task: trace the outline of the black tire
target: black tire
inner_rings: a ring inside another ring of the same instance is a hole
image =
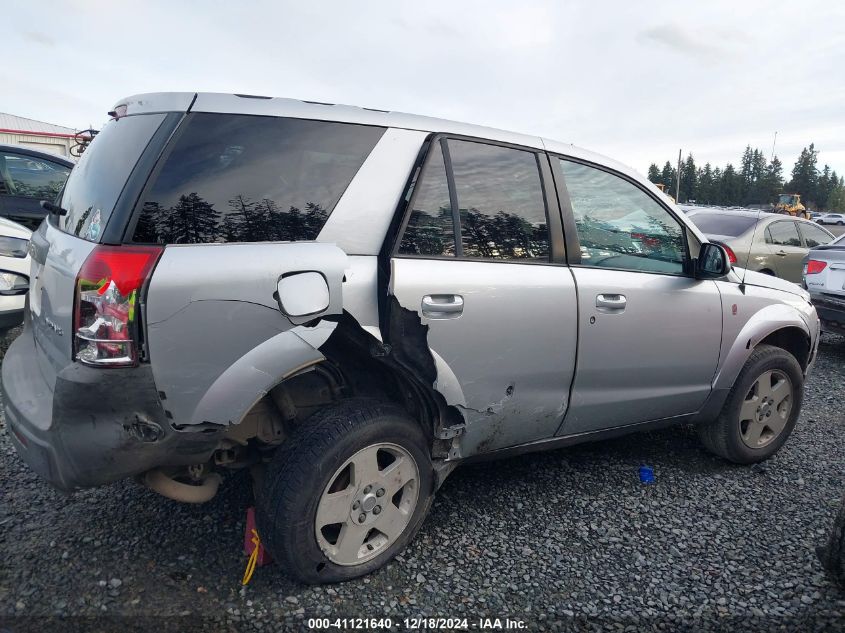
[[[823,567],[831,576],[835,580],[840,584],[845,586],[845,496],[843,496],[840,508],[834,522],[833,528],[825,545],[821,547],[817,548],[817,554]]]
[[[278,448],[262,479],[257,500],[257,527],[263,543],[283,572],[301,582],[312,584],[340,582],[370,573],[386,564],[412,540],[424,520],[433,499],[434,479],[428,442],[419,424],[398,407],[375,400],[355,399],[344,401],[315,413],[285,442]],[[376,557],[357,565],[340,565],[332,562],[319,546],[315,526],[317,508],[324,492],[339,468],[357,452],[371,445],[388,442],[400,446],[412,456],[419,470],[418,500],[407,525],[398,538]]]
[[[698,426],[698,434],[705,447],[711,452],[723,458],[738,464],[748,464],[763,461],[777,452],[788,438],[799,416],[803,397],[803,372],[796,358],[782,348],[768,345],[760,345],[753,352],[738,376],[719,415],[715,420]],[[792,386],[792,404],[786,423],[778,435],[767,444],[759,448],[751,448],[743,442],[740,411],[746,397],[754,384],[760,376],[770,370],[776,370],[784,373],[790,379]]]

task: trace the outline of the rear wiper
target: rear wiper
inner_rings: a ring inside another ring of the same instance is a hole
[[[39,205],[45,210],[52,214],[59,216],[64,216],[69,212],[65,209],[55,204],[48,201],[42,200]]]

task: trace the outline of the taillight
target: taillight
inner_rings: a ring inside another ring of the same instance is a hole
[[[728,246],[724,244],[720,243],[719,245],[723,247],[727,254],[729,260],[731,264],[736,264],[738,260],[737,259],[736,255],[732,249]]]
[[[74,326],[74,354],[76,359],[87,365],[115,367],[136,365],[138,361],[138,308],[139,294],[150,273],[162,251],[162,247],[140,246],[97,246],[86,259],[77,277],[75,297]]]
[[[810,260],[807,262],[805,274],[817,274],[823,271],[827,267],[827,262],[823,261],[815,260]]]

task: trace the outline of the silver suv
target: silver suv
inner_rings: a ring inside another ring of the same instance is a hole
[[[782,446],[798,419],[804,379],[816,355],[820,323],[805,291],[790,282],[735,268],[648,180],[613,161],[567,144],[459,123],[368,109],[241,95],[173,93],[135,96],[121,102],[72,173],[61,196],[31,241],[31,288],[24,332],[9,348],[1,369],[6,421],[17,451],[32,468],[60,489],[73,490],[136,475],[156,492],[187,503],[210,500],[228,469],[250,468],[254,474],[258,525],[262,539],[283,570],[304,582],[333,582],[358,576],[384,565],[413,538],[445,477],[463,461],[560,447],[668,424],[696,422],[705,447],[728,460],[745,464],[767,458]]]

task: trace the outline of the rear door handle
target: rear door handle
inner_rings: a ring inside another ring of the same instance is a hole
[[[627,304],[627,300],[625,296],[620,294],[599,294],[596,298],[596,307],[600,312],[611,313],[616,313],[624,311]]]
[[[775,254],[782,257],[788,255],[788,253],[786,251],[782,250],[778,251]]]
[[[463,297],[459,295],[439,294],[437,295],[427,295],[422,298],[421,306],[422,312],[426,317],[434,319],[442,319],[457,318],[462,314],[464,303]]]

